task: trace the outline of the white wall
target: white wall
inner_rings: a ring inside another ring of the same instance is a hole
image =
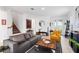
[[[48,26],[50,29],[50,22],[54,22],[54,20],[63,20],[62,24],[63,23],[62,30],[63,32],[62,33],[64,36],[65,32],[65,28],[66,26],[64,24],[66,20],[68,20],[67,16],[55,17],[53,17],[49,18],[51,17],[38,16],[30,14],[24,13],[26,14],[15,12],[12,13],[12,14],[14,22],[22,34],[23,33],[25,32],[29,29],[26,29],[26,19],[28,19],[32,20],[32,30],[34,30],[34,34],[35,33],[39,31],[40,28],[41,30],[42,31],[47,32],[48,28],[47,30]],[[46,22],[44,23],[46,24],[42,27],[39,26],[39,22],[42,21]]]
[[[79,14],[78,16],[79,11],[79,10],[75,12],[75,18],[74,25],[75,23],[74,30],[79,31]],[[78,9],[79,9],[79,8],[78,7]]]
[[[47,32],[47,28],[48,28],[50,24],[49,25],[50,21],[50,18],[49,17],[45,17],[39,16],[40,17],[36,17],[36,24],[35,22],[36,26],[36,32],[38,32],[41,27],[41,31]],[[46,24],[42,27],[39,26],[39,22],[42,21],[46,22],[44,23]]]
[[[8,29],[8,27],[10,27],[12,25],[12,21],[11,14],[10,12],[5,10],[6,9],[0,8],[0,40],[8,39],[10,37],[8,36],[12,34],[12,29]],[[6,25],[2,25],[1,23],[2,19],[6,19]],[[10,31],[10,32],[9,33],[9,31]]]
[[[30,18],[31,15],[24,14],[16,12],[12,12],[13,20],[16,26],[17,26],[21,33],[25,33],[28,29],[26,29],[26,19],[28,19],[32,20],[32,29],[35,30],[35,18],[34,20],[31,16]]]
[[[11,34],[12,36],[12,28],[9,29],[7,28],[12,26],[13,19],[16,25],[22,34],[23,33],[25,32],[29,29],[26,29],[26,19],[28,19],[32,20],[32,30],[34,30],[34,33],[38,32],[40,28],[41,28],[41,31],[43,31],[47,32],[47,28],[48,28],[50,24],[49,25],[51,19],[53,23],[53,20],[58,20],[63,19],[63,20],[67,19],[64,17],[60,17],[56,18],[58,17],[54,18],[52,16],[50,20],[50,17],[38,16],[30,14],[25,13],[27,14],[25,14],[12,11],[8,10],[4,10],[0,9],[0,26],[1,24],[0,29],[0,33],[3,33],[1,34],[0,35],[0,39],[8,39]],[[1,23],[1,19],[6,19],[7,21],[7,25],[2,26]],[[45,22],[45,26],[42,27],[42,29],[39,25],[39,21],[41,21],[42,20]],[[64,29],[63,28],[63,30],[64,30]]]
[[[27,14],[16,13],[18,12],[13,12],[13,14],[12,14],[14,22],[18,28],[21,32],[22,33],[26,32],[28,29],[26,29],[26,19],[28,19],[32,20],[32,30],[34,30],[34,33],[38,31],[39,31],[40,26],[39,25],[39,21],[43,20],[45,22],[45,26],[41,28],[43,29],[40,31],[47,31],[47,28],[49,25],[50,18],[46,17],[39,16],[35,16],[30,14],[25,13]]]
[[[71,27],[70,25],[70,29],[72,30],[73,28],[73,31],[79,31],[79,22],[78,13],[79,11],[75,11],[76,7],[75,6],[71,12],[68,17],[69,17]]]
[[[12,12],[12,15],[13,21],[20,31],[22,33],[23,33],[25,28],[24,27],[24,23],[25,25],[24,20],[26,19],[23,18],[23,14],[18,13],[16,12]]]

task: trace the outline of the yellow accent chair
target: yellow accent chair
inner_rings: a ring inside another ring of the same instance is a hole
[[[51,42],[57,43],[55,42],[60,42],[61,38],[61,32],[56,30],[50,33],[50,35]]]

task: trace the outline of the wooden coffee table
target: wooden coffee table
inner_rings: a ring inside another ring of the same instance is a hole
[[[56,49],[56,45],[53,43],[46,43],[42,40],[40,40],[35,44],[41,46],[45,48],[54,49]]]
[[[56,44],[55,43],[51,43],[50,40],[50,38],[51,37],[47,36],[46,37],[37,41],[36,45],[41,46],[45,48],[54,49],[56,49]],[[46,43],[46,41],[50,42],[50,43]]]

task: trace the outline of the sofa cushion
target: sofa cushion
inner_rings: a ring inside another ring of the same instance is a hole
[[[33,32],[28,32],[28,34],[31,36],[29,37],[33,37]]]
[[[21,42],[26,41],[26,40],[23,34],[18,35],[12,36],[11,35],[10,40],[12,40],[16,42]]]
[[[30,39],[31,38],[29,34],[27,33],[24,34],[26,40]]]

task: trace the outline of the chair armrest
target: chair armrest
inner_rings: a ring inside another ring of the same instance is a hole
[[[15,52],[16,51],[18,46],[17,42],[12,41],[8,39],[6,40],[4,40],[3,43],[4,46],[8,46],[10,48],[10,52]]]

